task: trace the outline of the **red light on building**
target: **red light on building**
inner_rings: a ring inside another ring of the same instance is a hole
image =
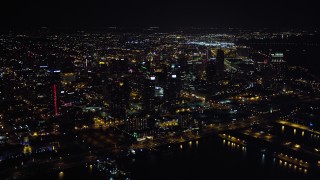
[[[53,87],[53,91],[54,105],[55,116],[58,116],[59,114],[58,110],[57,97],[57,91],[56,84],[54,84]]]

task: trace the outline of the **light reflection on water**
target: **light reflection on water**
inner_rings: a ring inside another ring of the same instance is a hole
[[[294,172],[298,172],[301,173],[306,174],[308,173],[308,169],[303,167],[301,167],[293,163],[289,162],[280,159],[277,161],[279,166],[277,167],[279,168],[288,169]],[[273,158],[273,161],[276,161],[276,158]]]
[[[246,177],[249,173],[251,178],[266,179],[284,179],[288,178],[293,179],[306,179],[309,172],[309,170],[298,166],[292,163],[276,158],[267,152],[262,154],[258,148],[253,150],[251,146],[247,147],[224,139],[219,139],[215,139],[190,141],[170,147],[170,153],[148,153],[142,156],[136,156],[134,162],[130,161],[132,165],[132,169],[133,179],[141,179],[145,178],[150,179],[190,179],[200,177],[213,176],[210,172],[215,171],[217,176],[224,174],[228,179],[228,176],[221,172],[223,169],[227,168],[231,171],[239,173],[239,178]],[[97,173],[96,171],[92,170],[89,165],[88,175],[90,173],[93,175]],[[260,176],[251,175],[251,172],[259,172]],[[205,165],[206,162],[211,163],[210,167]],[[163,172],[166,172],[167,176],[162,176]],[[180,170],[185,170],[183,175]],[[193,176],[194,173],[197,177]],[[66,177],[62,178],[67,179]]]
[[[261,164],[264,165],[265,163],[265,157],[266,159],[265,155],[266,156],[263,152],[261,159]]]
[[[58,174],[59,179],[64,179],[64,172],[63,171],[59,172],[59,176]]]

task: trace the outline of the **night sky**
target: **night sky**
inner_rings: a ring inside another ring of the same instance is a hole
[[[318,27],[320,24],[316,17],[320,17],[320,12],[314,2],[300,1],[300,3],[292,2],[279,2],[271,0],[262,2],[241,0],[235,1],[213,1],[193,0],[192,2],[176,1],[174,2],[157,0],[153,1],[143,1],[103,0],[105,1],[91,0],[86,2],[73,0],[44,0],[40,1],[34,0],[1,0],[0,13],[1,15],[0,20],[3,28],[20,27],[37,27],[41,26],[58,27],[100,27],[117,26],[140,27],[151,26],[174,27],[194,26],[203,27],[284,27]]]

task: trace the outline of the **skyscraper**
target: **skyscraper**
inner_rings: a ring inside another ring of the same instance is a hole
[[[271,54],[271,64],[270,64],[272,69],[273,75],[274,80],[276,81],[280,81],[284,79],[286,61],[284,59],[284,54],[278,52],[276,53]]]
[[[222,49],[218,49],[217,51],[216,62],[216,75],[219,77],[223,76],[224,72],[224,51]]]
[[[209,60],[206,67],[206,77],[208,82],[212,82],[214,78],[216,75],[216,68],[217,70],[216,59],[214,58],[213,58],[209,59]]]
[[[113,74],[122,75],[127,73],[128,71],[128,65],[129,61],[126,57],[125,59],[113,59],[111,62],[111,73]]]
[[[178,115],[178,123],[180,128],[183,129],[187,129],[191,128],[192,124],[192,115],[190,111],[188,110],[183,110],[183,112],[179,112]]]
[[[55,84],[53,84],[53,97],[54,111],[54,115],[57,116],[59,115],[58,104],[57,88],[57,85]]]
[[[60,107],[60,93],[62,89],[61,84],[61,70],[59,69],[53,69],[56,67],[52,66],[52,68],[49,68],[48,84],[50,91],[50,96],[49,94],[50,100],[50,104],[52,104],[50,110],[54,116],[58,116],[60,115],[59,111]]]
[[[165,91],[166,102],[169,108],[173,107],[177,102],[178,100],[181,88],[181,86],[180,77],[176,74],[171,74],[168,78],[168,80]]]
[[[143,88],[143,92],[142,96],[143,96],[142,100],[143,110],[148,113],[154,110],[155,102],[155,83],[156,77],[152,76],[145,79]]]
[[[108,90],[109,92],[109,99],[110,105],[111,115],[116,118],[124,118],[125,116],[126,109],[127,109],[129,105],[130,89],[128,80],[124,78],[113,78],[115,79],[110,79]]]
[[[130,132],[131,134],[134,130],[135,131],[143,130],[148,128],[148,123],[147,118],[144,114],[140,113],[135,113],[131,114],[128,114],[126,117],[126,130]]]
[[[206,75],[207,81],[211,82],[216,78],[222,77],[224,73],[224,51],[218,48],[216,58],[210,58],[208,61],[206,69]]]

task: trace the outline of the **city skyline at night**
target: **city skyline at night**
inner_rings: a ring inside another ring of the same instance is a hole
[[[1,28],[0,33],[0,174],[3,179],[212,179],[219,177],[247,179],[320,179],[320,71],[320,37],[317,6],[313,3],[233,1],[162,2],[132,1],[109,2],[96,0],[88,2],[68,1],[12,1],[1,2],[0,11]]]

